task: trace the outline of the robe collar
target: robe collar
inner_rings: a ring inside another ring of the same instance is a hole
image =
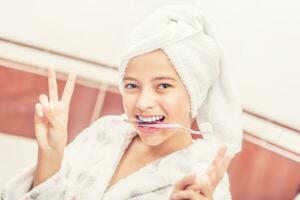
[[[203,156],[203,154],[207,155],[209,152],[207,146],[204,141],[199,139],[199,140],[193,142],[193,144],[183,149],[177,151],[153,161],[124,178],[120,180],[109,188],[106,192],[106,199],[126,199],[145,194],[151,192],[167,192],[167,188],[174,185],[174,183],[184,176],[193,173],[201,173],[201,169],[206,169],[206,165],[204,166],[200,166],[199,163],[210,163],[206,160],[211,158],[209,157]],[[132,140],[137,134],[133,129],[129,129],[129,131],[123,142],[128,146]]]

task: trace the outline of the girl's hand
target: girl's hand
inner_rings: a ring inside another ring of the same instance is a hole
[[[212,200],[214,191],[219,182],[221,181],[233,157],[232,155],[225,155],[227,150],[226,146],[220,148],[212,163],[201,177],[197,178],[195,174],[189,175],[184,177],[175,184],[171,197],[171,200],[181,200],[185,199],[194,200]]]
[[[43,94],[39,96],[39,103],[36,104],[35,109],[34,121],[35,129],[35,133],[39,149],[44,152],[63,151],[67,144],[67,130],[69,107],[71,98],[75,84],[76,74],[73,72],[68,75],[68,79],[63,92],[61,100],[58,99],[58,95],[56,79],[55,72],[53,69],[49,69],[48,74],[48,81],[49,99],[47,95]]]

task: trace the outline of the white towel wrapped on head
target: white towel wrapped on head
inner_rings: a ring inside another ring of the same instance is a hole
[[[190,97],[191,105],[191,114],[192,118],[196,118],[198,124],[205,122],[211,123],[214,132],[204,135],[204,139],[209,142],[225,143],[229,145],[230,152],[235,153],[240,151],[242,138],[241,105],[231,78],[229,69],[225,62],[221,49],[212,32],[209,22],[203,13],[196,7],[188,5],[170,5],[159,9],[144,20],[131,34],[128,41],[123,59],[119,68],[120,74],[120,89],[123,94],[122,81],[125,73],[127,64],[131,58],[155,50],[160,49],[164,51],[169,58],[186,88]]]

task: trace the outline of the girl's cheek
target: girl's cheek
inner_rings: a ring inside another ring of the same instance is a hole
[[[180,106],[173,97],[168,97],[170,98],[165,98],[160,101],[160,106],[163,111],[169,116],[171,116],[175,114],[176,114],[178,107],[179,106]]]
[[[134,98],[128,95],[124,96],[122,100],[123,102],[123,104],[125,111],[129,111],[133,109],[135,105],[134,100]]]
[[[166,104],[170,106],[173,105],[171,106],[176,106],[180,104],[181,104],[182,97],[179,96],[174,94],[170,94],[165,96],[164,95],[162,102],[163,100],[164,104]]]
[[[187,99],[183,96],[175,95],[171,96],[171,95],[163,99],[163,101],[161,101],[161,104],[163,108],[168,114],[169,115],[175,116],[181,118],[180,116],[185,116],[187,111],[188,113],[189,111],[189,99]]]

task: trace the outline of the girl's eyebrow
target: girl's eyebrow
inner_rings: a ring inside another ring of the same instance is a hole
[[[174,78],[169,76],[159,76],[161,77],[156,77],[152,79],[152,81],[161,80],[167,80],[178,81]]]
[[[125,77],[124,76],[123,81],[128,80],[139,81],[137,79],[130,77]]]
[[[152,77],[152,81],[163,80],[167,80],[178,81],[174,78],[169,76],[161,76],[153,78]],[[124,77],[123,81],[128,80],[138,81],[136,82],[140,81],[139,80],[135,78],[131,77]]]

